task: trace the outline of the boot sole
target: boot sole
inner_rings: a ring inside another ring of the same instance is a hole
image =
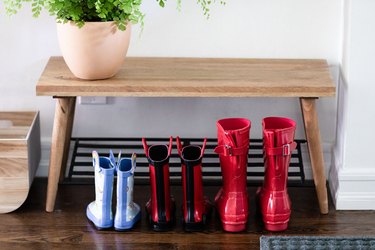
[[[182,217],[182,222],[184,230],[187,232],[197,232],[204,231],[204,230],[208,223],[211,219],[213,208],[213,207],[210,202],[209,204],[208,202],[209,206],[205,214],[202,215],[202,221],[198,222],[185,222],[185,221]],[[183,214],[183,210],[182,208],[182,212]]]
[[[198,232],[203,231],[205,227],[205,223],[202,222],[188,223],[183,222],[183,226],[185,231],[188,232]]]
[[[175,206],[174,201],[172,206],[171,213],[171,220],[167,222],[154,222],[152,219],[151,213],[150,215],[146,206],[146,209],[145,207],[146,212],[149,222],[150,227],[155,231],[159,232],[163,232],[172,230],[175,225]]]
[[[176,221],[172,220],[168,222],[153,222],[150,216],[149,221],[150,219],[150,225],[153,230],[157,232],[163,232],[172,230],[175,224],[175,222]]]
[[[106,223],[99,223],[99,221],[87,208],[86,213],[86,215],[89,221],[94,225],[97,230],[107,230],[113,227],[113,219],[111,220],[107,220]]]
[[[182,220],[183,227],[186,232],[197,232],[204,231],[205,228],[208,223],[209,217],[210,219],[210,214],[206,215],[207,214],[204,214],[202,220],[203,221],[197,222],[184,222],[186,221]]]
[[[245,231],[247,226],[247,222],[248,220],[240,222],[234,223],[235,222],[225,221],[222,220],[219,212],[217,208],[216,207],[216,211],[218,218],[220,221],[222,225],[223,230],[229,232],[238,232]]]
[[[228,221],[222,221],[222,220],[219,213],[217,212],[218,216],[219,214],[218,218],[221,222],[223,230],[229,232],[239,232],[244,231],[246,230],[247,222],[247,221],[240,222],[236,223]]]
[[[275,232],[279,231],[283,231],[287,230],[288,226],[288,222],[284,223],[274,224],[272,224],[264,222],[264,225],[266,230]]]
[[[228,224],[222,223],[223,229],[224,231],[231,232],[240,232],[245,230],[246,228],[246,223],[240,224]]]
[[[95,227],[96,230],[101,231],[110,231],[112,228],[112,226],[100,227],[102,226],[97,226],[93,221],[89,220],[90,224],[94,227]]]
[[[141,212],[139,212],[134,218],[133,220],[125,223],[121,226],[115,224],[114,227],[115,231],[120,231],[118,232],[124,231],[128,231],[133,228],[136,223],[140,221],[141,217]]]

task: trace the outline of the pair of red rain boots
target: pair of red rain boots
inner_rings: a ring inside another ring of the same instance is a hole
[[[223,180],[223,186],[219,191],[215,198],[216,207],[225,231],[233,232],[237,232],[245,230],[248,218],[248,213],[247,174],[247,167],[250,129],[251,123],[248,119],[240,118],[230,118],[217,121],[218,135],[218,145],[214,151],[219,154]],[[288,195],[286,186],[291,153],[295,148],[294,136],[296,124],[293,120],[287,118],[275,117],[263,118],[263,147],[265,170],[264,186],[258,189],[257,194],[265,228],[270,231],[281,231],[287,229],[289,219],[291,210],[291,203]]]
[[[170,194],[169,169],[169,160],[172,149],[173,138],[170,137],[169,145],[161,144],[156,144],[149,147],[144,137],[142,140],[144,149],[147,158],[149,162],[150,176],[151,196],[146,205],[146,211],[149,217],[149,223],[155,231],[165,231],[169,230],[174,226],[175,220],[175,202],[173,198]],[[205,138],[202,147],[195,145],[188,145],[183,148],[179,136],[176,139],[178,153],[181,159],[182,172],[183,200],[182,211],[183,209],[183,223],[186,231],[200,231],[204,229],[207,217],[211,211],[211,206],[208,200],[203,195],[202,172],[202,158],[204,153],[206,142]]]

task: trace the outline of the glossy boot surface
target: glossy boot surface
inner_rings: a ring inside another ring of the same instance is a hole
[[[120,231],[131,229],[141,218],[141,210],[138,204],[136,204],[133,200],[134,177],[134,173],[136,166],[136,156],[134,153],[131,158],[123,158],[119,160],[117,167],[117,197],[116,212],[115,216],[114,225],[115,230]]]
[[[92,155],[93,157],[93,162],[95,178],[95,201],[91,202],[87,207],[86,212],[87,218],[99,229],[104,229],[111,228],[113,225],[112,202],[113,183],[115,167],[113,162],[109,158],[105,157],[100,157],[96,151],[93,151]]]
[[[209,201],[203,194],[202,171],[202,160],[207,139],[204,139],[203,146],[201,147],[197,145],[189,145],[182,147],[179,137],[177,137],[176,141],[179,155],[181,159],[182,171],[183,200],[182,210],[183,214],[183,222],[185,231],[200,231],[204,230],[207,220],[212,210],[212,205]]]
[[[294,136],[296,127],[296,123],[292,119],[277,117],[269,117],[263,119],[263,130],[264,152],[265,175],[264,180],[263,187],[258,189],[257,194],[261,212],[266,230],[273,231],[282,231],[287,229],[291,211],[291,204],[289,196],[287,192],[287,187],[288,169],[292,151],[296,148],[296,144],[294,141]]]
[[[169,169],[169,160],[172,148],[173,138],[170,136],[169,146],[164,144],[156,144],[148,147],[146,140],[142,139],[144,150],[149,163],[150,178],[151,196],[146,205],[146,209],[151,227],[156,231],[168,231],[175,225],[175,204],[173,199],[170,194]]]
[[[251,123],[249,120],[242,118],[229,118],[220,120],[217,123],[218,135],[218,145],[215,149],[215,152],[219,154],[223,182],[223,186],[219,191],[215,198],[216,207],[225,231],[234,232],[245,231],[248,218],[248,212],[247,175],[247,169],[249,142],[249,138]]]

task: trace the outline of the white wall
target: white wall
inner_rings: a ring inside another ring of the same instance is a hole
[[[334,166],[331,172],[331,189],[337,209],[375,209],[375,162],[373,156],[375,151],[374,146],[375,137],[374,133],[375,115],[373,108],[375,105],[375,77],[374,73],[375,57],[375,18],[374,14],[375,6],[375,2],[371,0],[345,0],[345,18],[343,44],[342,73],[339,95],[337,142],[334,149]]]
[[[326,58],[332,67],[333,77],[337,79],[341,47],[342,1],[338,0],[228,0],[226,7],[218,6],[213,9],[209,21],[204,18],[195,2],[183,0],[182,11],[178,13],[174,1],[169,1],[165,9],[160,9],[154,1],[144,1],[144,10],[146,14],[144,32],[139,37],[139,28],[134,26],[131,44],[128,54],[132,56],[164,56],[211,57],[292,58]],[[251,133],[252,138],[261,138],[261,117],[272,115],[286,116],[295,119],[299,126],[297,133],[298,138],[304,137],[298,99],[273,99],[269,98],[247,99],[189,98],[110,98],[107,105],[99,106],[81,105],[77,106],[75,125],[73,134],[81,136],[167,136],[171,135],[190,136],[216,136],[215,121],[220,118],[230,116],[241,116],[250,118],[253,123]],[[35,97],[35,84],[49,56],[60,54],[56,38],[54,20],[46,15],[34,20],[28,11],[24,10],[20,14],[9,19],[1,14],[0,19],[0,110],[13,110],[36,109],[41,111],[42,138],[44,147],[43,161],[39,174],[45,176],[54,110],[54,101],[50,97]],[[318,103],[318,109],[325,156],[329,166],[331,149],[335,136],[336,102],[334,98],[322,98]],[[107,125],[98,126],[99,121]]]

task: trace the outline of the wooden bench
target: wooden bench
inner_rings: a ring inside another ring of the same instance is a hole
[[[36,94],[40,96],[53,96],[56,100],[56,105],[52,139],[47,192],[46,211],[53,212],[59,181],[65,171],[69,148],[69,143],[73,125],[75,106],[77,96],[118,96],[127,97],[131,96],[146,97],[284,97],[299,98],[311,162],[312,170],[321,213],[324,214],[328,213],[328,199],[325,172],[316,105],[316,100],[320,97],[331,97],[335,95],[335,86],[330,76],[326,60],[292,59],[229,59],[195,58],[127,58],[120,71],[115,77],[106,80],[86,81],[75,78],[69,70],[61,57],[51,57],[36,86]]]

